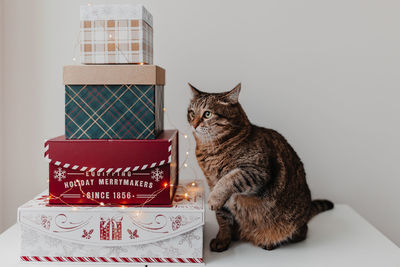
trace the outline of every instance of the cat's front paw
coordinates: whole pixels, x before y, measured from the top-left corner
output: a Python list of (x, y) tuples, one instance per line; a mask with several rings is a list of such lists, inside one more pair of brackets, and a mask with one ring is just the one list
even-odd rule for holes
[(211, 192), (208, 199), (208, 205), (210, 209), (215, 211), (216, 210), (220, 209), (225, 203), (226, 202), (222, 195), (215, 194), (214, 192)]
[(217, 238), (213, 238), (210, 243), (210, 247), (211, 251), (218, 252), (222, 252), (228, 249), (231, 242), (231, 240), (229, 239), (221, 240)]

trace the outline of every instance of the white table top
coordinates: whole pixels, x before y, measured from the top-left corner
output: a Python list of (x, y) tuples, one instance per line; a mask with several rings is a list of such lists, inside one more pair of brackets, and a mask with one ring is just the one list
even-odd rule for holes
[[(206, 266), (284, 266), (358, 266), (366, 267), (371, 266), (400, 266), (400, 249), (376, 229), (349, 207), (344, 205), (336, 205), (335, 209), (318, 215), (309, 222), (309, 231), (307, 240), (296, 244), (287, 245), (272, 251), (267, 251), (243, 242), (234, 242), (227, 251), (221, 253), (209, 252), (209, 241), (216, 235), (217, 227), (215, 216), (212, 212), (207, 211), (205, 230), (205, 258)], [(0, 235), (0, 266), (22, 266), (18, 263), (19, 243), (19, 227), (16, 224)], [(47, 266), (64, 266), (67, 264), (45, 264), (33, 263), (34, 267)], [(108, 264), (108, 266), (125, 266), (122, 264)], [(74, 264), (74, 266), (83, 266), (83, 264)]]

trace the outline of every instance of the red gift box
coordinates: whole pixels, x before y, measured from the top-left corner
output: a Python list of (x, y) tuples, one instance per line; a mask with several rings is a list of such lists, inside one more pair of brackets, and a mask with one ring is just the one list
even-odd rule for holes
[[(105, 218), (101, 217), (100, 220), (100, 240), (121, 240), (122, 238), (122, 222), (123, 216), (118, 216), (120, 217)], [(111, 238), (110, 237), (110, 233), (112, 233)]]
[(178, 130), (165, 130), (155, 140), (89, 140), (67, 139), (63, 135), (45, 142), (45, 157), (49, 162), (49, 184), (50, 204), (129, 205), (171, 205), (172, 200), (178, 181)]

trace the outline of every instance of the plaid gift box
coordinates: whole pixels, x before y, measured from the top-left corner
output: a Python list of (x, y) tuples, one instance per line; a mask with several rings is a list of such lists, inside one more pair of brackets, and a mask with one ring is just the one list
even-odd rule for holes
[(165, 77), (165, 72), (162, 68), (152, 65), (75, 65), (64, 67), (65, 101), (65, 134), (67, 139), (155, 139), (163, 129), (163, 88)]
[(99, 64), (122, 63), (139, 63), (152, 64), (153, 60), (153, 40), (152, 15), (141, 5), (86, 5), (80, 7), (80, 32), (81, 62), (84, 64)]

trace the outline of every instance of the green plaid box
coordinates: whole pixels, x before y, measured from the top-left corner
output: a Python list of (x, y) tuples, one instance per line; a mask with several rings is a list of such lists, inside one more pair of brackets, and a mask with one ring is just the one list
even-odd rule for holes
[(145, 66), (135, 65), (105, 65), (101, 66), (64, 66), (65, 102), (65, 134), (67, 139), (155, 139), (163, 129), (163, 104), (165, 71), (160, 67), (149, 65)]

